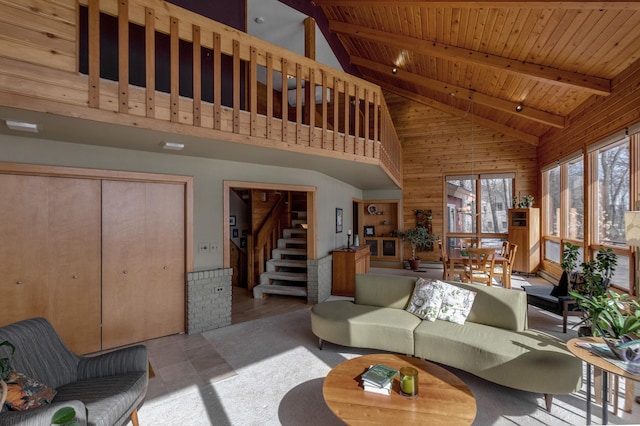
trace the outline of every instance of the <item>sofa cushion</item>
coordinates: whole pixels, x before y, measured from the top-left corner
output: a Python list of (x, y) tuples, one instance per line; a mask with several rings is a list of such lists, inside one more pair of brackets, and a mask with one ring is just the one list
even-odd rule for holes
[(420, 278), (416, 281), (413, 293), (406, 310), (420, 318), (431, 321), (435, 321), (438, 317), (442, 303), (443, 296), (443, 292), (439, 282), (435, 280), (427, 280)]
[(313, 333), (326, 341), (345, 346), (365, 348), (371, 348), (407, 354), (413, 354), (414, 348), (414, 338), (413, 331), (423, 320), (409, 313), (403, 309), (385, 308), (375, 306), (359, 305), (347, 300), (324, 302), (314, 305), (311, 310), (311, 323)]
[(355, 295), (354, 300), (356, 304), (401, 309), (405, 309), (412, 294), (417, 278), (413, 277), (364, 274), (357, 274), (355, 280)]
[(565, 394), (579, 390), (581, 385), (582, 369), (581, 361), (567, 351), (565, 343), (554, 337), (536, 330), (516, 331), (492, 327), (467, 321), (463, 327), (445, 321), (423, 322), (415, 329), (415, 356), (464, 370), (490, 381), (506, 386), (532, 392), (554, 394)]
[(22, 373), (14, 371), (10, 373), (5, 381), (7, 385), (7, 395), (5, 403), (12, 410), (22, 411), (38, 407), (42, 405), (51, 403), (56, 393), (54, 389)]

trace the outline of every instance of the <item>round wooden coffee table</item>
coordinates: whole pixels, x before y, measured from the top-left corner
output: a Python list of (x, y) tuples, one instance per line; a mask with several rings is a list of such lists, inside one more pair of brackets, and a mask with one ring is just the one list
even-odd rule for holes
[[(373, 354), (350, 359), (339, 364), (331, 370), (324, 381), (323, 392), (325, 401), (333, 413), (349, 425), (369, 424), (423, 424), (470, 425), (476, 417), (476, 402), (474, 396), (464, 382), (447, 370), (432, 363), (415, 358), (392, 354)], [(360, 375), (377, 362), (398, 369), (408, 366), (416, 368), (419, 373), (419, 395), (413, 399), (400, 395), (398, 377), (393, 382), (391, 395), (383, 395), (364, 391), (361, 382)]]

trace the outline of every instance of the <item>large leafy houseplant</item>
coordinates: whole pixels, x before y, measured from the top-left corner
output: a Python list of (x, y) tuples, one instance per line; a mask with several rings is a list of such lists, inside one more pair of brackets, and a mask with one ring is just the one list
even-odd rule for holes
[(605, 293), (597, 295), (585, 295), (574, 292), (572, 294), (578, 301), (585, 314), (581, 323), (588, 322), (591, 326), (592, 335), (596, 337), (606, 337), (618, 339), (626, 335), (634, 335), (640, 328), (640, 304), (635, 300), (630, 298), (628, 294), (621, 294), (609, 289)]
[(429, 249), (433, 248), (434, 236), (428, 232), (428, 228), (420, 226), (416, 226), (408, 229), (406, 231), (402, 232), (401, 237), (403, 241), (407, 241), (410, 245), (412, 250), (411, 260), (415, 260), (418, 259), (416, 255), (417, 250), (422, 249)]
[(5, 381), (9, 373), (13, 371), (11, 364), (13, 356), (15, 352), (15, 346), (9, 341), (6, 340), (0, 343), (0, 347), (4, 346), (9, 348), (9, 352), (8, 356), (0, 358), (0, 384), (1, 388), (0, 401), (0, 409), (2, 406), (6, 398), (7, 390), (7, 385)]

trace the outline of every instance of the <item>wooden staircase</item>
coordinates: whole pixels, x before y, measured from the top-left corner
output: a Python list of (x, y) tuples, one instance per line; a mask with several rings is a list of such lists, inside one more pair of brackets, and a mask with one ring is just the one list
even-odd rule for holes
[(306, 211), (291, 211), (296, 218), (292, 220), (292, 227), (282, 230), (282, 238), (278, 239), (276, 248), (271, 251), (271, 259), (266, 262), (266, 271), (260, 274), (260, 284), (253, 287), (253, 298), (262, 298), (266, 294), (276, 294), (301, 297), (307, 297), (307, 230), (302, 226), (306, 224)]

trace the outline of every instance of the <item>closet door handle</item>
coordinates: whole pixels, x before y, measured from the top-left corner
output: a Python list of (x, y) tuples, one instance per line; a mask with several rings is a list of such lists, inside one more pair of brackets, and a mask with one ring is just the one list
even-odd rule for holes
[(78, 274), (73, 274), (72, 277), (74, 279), (78, 279), (79, 278)]
[(123, 270), (123, 274), (126, 275), (128, 274), (128, 270)]
[(16, 285), (20, 285), (24, 283), (22, 281), (18, 281), (17, 280)]
[(164, 270), (168, 270), (169, 268), (169, 267), (165, 265), (163, 268)]

